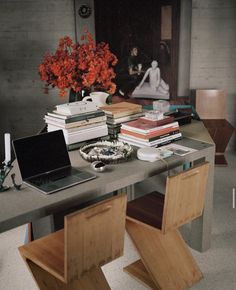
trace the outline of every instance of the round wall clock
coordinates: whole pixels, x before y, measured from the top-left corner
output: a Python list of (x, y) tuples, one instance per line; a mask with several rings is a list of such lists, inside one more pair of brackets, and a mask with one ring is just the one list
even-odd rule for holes
[(89, 5), (85, 4), (82, 4), (79, 9), (78, 12), (79, 15), (83, 18), (88, 18), (91, 14), (92, 13), (92, 9)]

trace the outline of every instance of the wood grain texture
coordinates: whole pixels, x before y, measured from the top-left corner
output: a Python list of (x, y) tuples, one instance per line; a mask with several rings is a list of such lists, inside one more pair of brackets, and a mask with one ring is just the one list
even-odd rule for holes
[(61, 281), (65, 282), (64, 273), (64, 230), (60, 230), (47, 236), (34, 241), (18, 248), (23, 258), (32, 261), (37, 265)]
[(148, 194), (128, 203), (127, 212), (126, 228), (139, 252), (142, 262), (138, 261), (128, 266), (124, 270), (153, 289), (164, 290), (180, 290), (187, 289), (202, 278), (202, 275), (188, 248), (180, 234), (177, 228), (182, 225), (189, 222), (202, 214), (205, 198), (207, 179), (208, 181), (209, 162), (205, 162), (167, 178), (166, 191), (165, 196), (157, 192)]
[(127, 203), (127, 218), (130, 218), (138, 220), (138, 221), (148, 225), (151, 226), (161, 229), (163, 212), (164, 204), (164, 195), (158, 192), (153, 192), (151, 193), (143, 196)]
[(216, 146), (216, 152), (219, 153), (224, 153), (229, 142), (234, 132), (234, 128), (228, 121), (224, 119), (215, 120), (209, 119), (211, 120), (203, 120), (203, 122), (205, 126), (210, 134)]
[(124, 271), (125, 272), (132, 276), (132, 277), (140, 282), (146, 286), (151, 289), (158, 290), (160, 290), (154, 283), (144, 265), (141, 260), (137, 260), (137, 261), (129, 265), (123, 269)]
[(127, 195), (121, 194), (65, 216), (65, 227), (64, 229), (32, 242), (19, 248), (20, 253), (27, 264), (38, 284), (43, 290), (62, 289), (74, 290), (75, 289), (87, 290), (104, 289), (110, 289), (100, 268), (101, 266), (123, 254)]
[(129, 102), (121, 102), (119, 103), (118, 103), (106, 106), (100, 107), (101, 110), (103, 110), (109, 115), (113, 116), (113, 118), (116, 118), (125, 116), (137, 113), (142, 112), (142, 106), (137, 104), (133, 104)]
[(228, 166), (227, 160), (226, 159), (224, 155), (222, 154), (224, 153), (217, 155), (215, 155), (215, 163), (217, 166), (221, 166), (225, 167)]
[(164, 233), (170, 230), (175, 229), (184, 224), (189, 222), (202, 214), (205, 198), (207, 179), (208, 179), (209, 163), (207, 162), (197, 165), (190, 169), (179, 173), (175, 176), (167, 177), (166, 193), (164, 195), (158, 192), (153, 192), (145, 195), (132, 201), (128, 202), (127, 209), (127, 219), (129, 219), (143, 224), (143, 226), (150, 226), (159, 229)]
[(71, 282), (67, 284), (62, 282), (40, 267), (28, 259), (26, 262), (35, 280), (38, 285), (40, 290), (95, 290), (100, 289), (107, 290), (111, 289), (108, 284), (102, 271), (101, 268), (97, 268), (87, 273), (80, 279), (76, 279)]
[(163, 215), (162, 230), (163, 234), (170, 230), (175, 229), (185, 224), (202, 215), (204, 205), (206, 190), (207, 181), (208, 179), (209, 163), (205, 161), (205, 163), (195, 166), (174, 176), (167, 177), (167, 179), (164, 208)]
[(226, 101), (226, 96), (225, 91), (221, 90), (212, 90), (208, 89), (210, 90), (196, 90), (196, 110), (198, 114), (201, 119), (224, 119), (225, 117)]
[(68, 281), (81, 276), (84, 272), (88, 271), (97, 266), (101, 266), (119, 257), (123, 254), (124, 237), (125, 229), (125, 217), (127, 198), (126, 200), (126, 195), (121, 195), (95, 205), (89, 208), (68, 215), (65, 220), (65, 239), (66, 257), (67, 265), (65, 269), (65, 274)]
[(141, 257), (141, 259), (145, 267), (157, 288), (157, 289), (168, 290), (182, 290), (190, 287), (202, 278), (202, 274), (192, 256), (187, 246), (181, 236), (178, 230), (173, 230), (164, 235), (158, 229), (151, 229), (131, 221), (127, 220), (126, 224), (126, 228), (132, 239)]

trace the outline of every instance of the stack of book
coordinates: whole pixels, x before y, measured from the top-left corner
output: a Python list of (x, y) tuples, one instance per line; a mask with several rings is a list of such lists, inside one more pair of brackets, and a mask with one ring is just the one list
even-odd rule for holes
[(107, 117), (108, 132), (111, 138), (117, 138), (119, 133), (120, 133), (121, 124), (129, 121), (138, 119), (139, 117), (144, 115), (144, 114), (142, 110), (142, 106), (137, 104), (134, 104), (126, 102), (119, 102), (121, 103), (113, 104), (108, 106), (104, 106), (100, 108), (104, 111)]
[(49, 132), (57, 130), (62, 129), (64, 134), (65, 140), (70, 150), (75, 144), (81, 144), (81, 142), (89, 140), (94, 139), (108, 135), (108, 130), (106, 122), (106, 117), (105, 113), (101, 110), (94, 108), (90, 108), (86, 107), (81, 109), (81, 113), (75, 112), (71, 112), (74, 110), (66, 111), (63, 107), (57, 106), (57, 109), (52, 112), (48, 112), (44, 118), (47, 125), (47, 131)]
[(173, 117), (166, 117), (161, 120), (152, 120), (143, 118), (139, 118), (138, 120), (133, 121), (122, 124), (120, 133), (118, 136), (119, 141), (122, 141), (138, 147), (159, 147), (168, 144), (177, 140), (181, 139), (182, 135), (179, 130), (179, 126), (178, 122), (173, 122)]

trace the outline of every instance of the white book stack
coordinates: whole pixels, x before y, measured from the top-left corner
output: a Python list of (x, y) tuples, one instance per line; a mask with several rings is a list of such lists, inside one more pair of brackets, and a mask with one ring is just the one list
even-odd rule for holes
[(48, 132), (62, 129), (65, 139), (67, 145), (73, 145), (81, 143), (81, 142), (106, 136), (108, 135), (108, 130), (106, 122), (106, 118), (105, 113), (101, 110), (97, 109), (91, 102), (85, 102), (81, 101), (83, 102), (78, 102), (60, 105), (56, 106), (55, 110), (46, 114), (44, 118), (47, 125)]

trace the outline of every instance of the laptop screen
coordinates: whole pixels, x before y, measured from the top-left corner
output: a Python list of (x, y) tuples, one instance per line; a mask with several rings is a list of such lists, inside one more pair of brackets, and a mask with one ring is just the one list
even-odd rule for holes
[(13, 145), (18, 162), (23, 181), (24, 180), (30, 177), (67, 166), (71, 165), (65, 142), (64, 136), (62, 130), (58, 130), (53, 132), (41, 134), (29, 137), (18, 139), (13, 141)]

